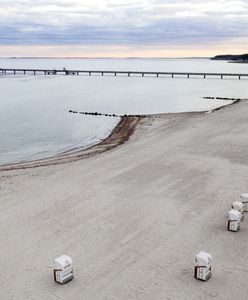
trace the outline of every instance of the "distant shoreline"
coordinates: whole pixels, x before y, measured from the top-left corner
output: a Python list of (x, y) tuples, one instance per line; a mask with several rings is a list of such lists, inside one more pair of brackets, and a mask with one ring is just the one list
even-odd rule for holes
[(248, 54), (235, 55), (231, 54), (226, 54), (222, 55), (217, 55), (211, 58), (211, 60), (215, 60), (219, 61), (219, 60), (223, 61), (227, 61), (229, 63), (248, 63)]
[(156, 60), (162, 60), (179, 59), (187, 59), (191, 60), (198, 59), (211, 59), (211, 57), (0, 57), (0, 59), (42, 59), (79, 59), (86, 60), (93, 59), (91, 60), (97, 59), (101, 60), (102, 59), (110, 59), (108, 60), (117, 59), (130, 60), (134, 59), (149, 60), (149, 59)]

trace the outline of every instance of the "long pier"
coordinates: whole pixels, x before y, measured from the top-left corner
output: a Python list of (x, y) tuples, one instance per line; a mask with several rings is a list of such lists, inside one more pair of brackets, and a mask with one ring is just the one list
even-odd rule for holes
[(147, 76), (160, 77), (169, 77), (174, 78), (178, 77), (193, 78), (217, 78), (222, 79), (226, 78), (235, 79), (248, 79), (248, 74), (240, 73), (212, 73), (190, 72), (165, 72), (143, 71), (120, 71), (116, 70), (112, 71), (96, 70), (69, 70), (64, 68), (62, 69), (28, 69), (16, 68), (18, 69), (12, 68), (0, 68), (0, 75), (75, 75), (77, 76), (82, 75), (86, 75), (90, 76), (95, 75), (105, 76), (104, 75), (120, 76), (122, 75), (130, 77), (131, 76), (139, 76), (143, 77)]

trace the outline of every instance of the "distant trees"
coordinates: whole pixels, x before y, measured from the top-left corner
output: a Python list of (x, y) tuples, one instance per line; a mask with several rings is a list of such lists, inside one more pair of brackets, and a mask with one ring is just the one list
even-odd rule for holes
[(236, 55), (227, 54), (225, 55), (218, 55), (210, 59), (215, 60), (223, 60), (242, 62), (248, 62), (248, 54)]

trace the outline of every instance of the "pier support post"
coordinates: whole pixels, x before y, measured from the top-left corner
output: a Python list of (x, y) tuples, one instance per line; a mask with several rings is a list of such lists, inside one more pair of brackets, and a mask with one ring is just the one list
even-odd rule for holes
[(221, 79), (223, 79), (223, 75), (221, 75)]
[(142, 77), (144, 77), (144, 73), (142, 73)]
[(170, 74), (172, 75), (172, 78), (174, 78), (174, 74)]
[(189, 76), (191, 75), (187, 74), (187, 78), (191, 77)]

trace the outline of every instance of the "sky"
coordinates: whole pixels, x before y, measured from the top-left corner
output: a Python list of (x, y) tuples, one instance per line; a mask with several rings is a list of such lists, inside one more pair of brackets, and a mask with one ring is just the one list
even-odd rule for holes
[(21, 56), (82, 57), (177, 57), (210, 56), (221, 54), (239, 54), (248, 52), (248, 0), (185, 0), (55, 0), (0, 0), (0, 57)]

